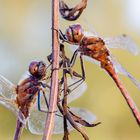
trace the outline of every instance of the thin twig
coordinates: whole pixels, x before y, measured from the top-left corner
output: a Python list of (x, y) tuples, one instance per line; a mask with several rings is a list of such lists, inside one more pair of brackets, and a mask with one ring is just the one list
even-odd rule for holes
[[(53, 56), (52, 54), (53, 59), (52, 66), (52, 71), (51, 88), (49, 100), (49, 112), (55, 112), (56, 110), (57, 101), (58, 87), (58, 76), (59, 60), (59, 45), (58, 34), (57, 30), (59, 30), (58, 27), (58, 19), (59, 15), (58, 17), (59, 11), (59, 1), (57, 0), (52, 0), (52, 52)], [(43, 136), (43, 139), (41, 140), (51, 140), (52, 131), (54, 126), (55, 117), (55, 113), (48, 113), (46, 121), (45, 128)]]

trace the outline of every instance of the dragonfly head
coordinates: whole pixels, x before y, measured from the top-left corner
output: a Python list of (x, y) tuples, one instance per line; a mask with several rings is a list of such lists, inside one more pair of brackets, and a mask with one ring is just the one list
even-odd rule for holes
[(80, 44), (80, 42), (84, 35), (84, 32), (82, 26), (79, 24), (72, 24), (74, 25), (70, 25), (68, 29), (66, 31), (66, 36), (69, 42), (72, 43), (76, 44)]
[(39, 79), (43, 79), (41, 78), (45, 77), (46, 73), (46, 64), (42, 61), (32, 61), (29, 66), (29, 71), (31, 75)]

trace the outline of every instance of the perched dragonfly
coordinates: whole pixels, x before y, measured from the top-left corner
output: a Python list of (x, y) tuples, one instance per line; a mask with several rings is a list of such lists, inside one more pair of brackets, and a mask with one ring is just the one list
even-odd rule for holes
[(117, 72), (119, 72), (129, 77), (132, 82), (139, 88), (140, 88), (140, 85), (138, 81), (128, 72), (124, 69), (122, 65), (117, 62), (117, 61), (112, 55), (109, 49), (109, 47), (112, 48), (120, 48), (125, 49), (133, 53), (133, 54), (137, 54), (138, 50), (137, 46), (135, 44), (128, 36), (124, 35), (119, 36), (110, 38), (103, 38), (99, 36), (96, 34), (92, 34), (84, 31), (84, 30), (80, 24), (73, 24), (66, 29), (66, 34), (63, 34), (60, 30), (60, 39), (64, 42), (68, 42), (66, 43), (72, 44), (77, 47), (77, 48), (74, 53), (71, 62), (71, 66), (73, 66), (75, 62), (77, 55), (80, 54), (80, 59), (82, 68), (83, 78), (85, 78), (85, 75), (83, 63), (83, 56), (87, 56), (88, 59), (94, 61), (92, 60), (96, 60), (99, 64), (100, 63), (101, 68), (105, 70), (111, 77), (113, 79), (120, 90), (125, 99), (133, 114), (138, 124), (140, 125), (140, 113), (137, 108), (131, 97), (129, 95), (127, 91), (123, 86), (117, 74)]
[[(25, 124), (26, 124), (26, 119), (28, 118), (30, 109), (34, 103), (38, 94), (39, 94), (40, 90), (44, 91), (43, 90), (42, 85), (43, 85), (41, 81), (45, 78), (46, 74), (46, 65), (45, 63), (41, 61), (37, 62), (38, 61), (34, 61), (30, 63), (29, 68), (29, 76), (21, 80), (20, 81), (17, 86), (15, 86), (10, 82), (2, 76), (0, 76), (0, 88), (1, 86), (0, 93), (0, 103), (8, 108), (12, 110), (14, 109), (18, 114), (17, 127), (14, 139), (15, 140), (19, 139), (20, 135), (21, 134)], [(14, 104), (17, 105), (17, 111), (12, 105), (11, 107), (12, 103), (16, 103)], [(40, 106), (40, 104), (38, 101), (38, 106)], [(40, 109), (39, 107), (40, 111), (43, 111)], [(11, 100), (12, 98), (13, 100), (13, 101)]]
[[(46, 72), (47, 67), (44, 62), (40, 61), (34, 61), (30, 63), (29, 67), (29, 71), (26, 76), (25, 74), (23, 77), (20, 81), (17, 86), (12, 83), (0, 74), (0, 104), (7, 108), (14, 113), (17, 117), (18, 118), (17, 123), (17, 127), (23, 128), (20, 130), (16, 130), (16, 132), (14, 140), (19, 139), (19, 135), (20, 135), (27, 122), (29, 130), (34, 134), (39, 134), (37, 135), (43, 134), (44, 128), (45, 126), (46, 114), (48, 110), (46, 107), (46, 101), (48, 100), (49, 96), (49, 88), (45, 88), (45, 84), (42, 80), (46, 80)], [(84, 93), (87, 88), (86, 84), (84, 81), (82, 84), (75, 89), (75, 87), (69, 87), (72, 92), (68, 95), (68, 103), (72, 102), (73, 101), (80, 97)], [(95, 121), (95, 115), (94, 115), (90, 112), (84, 109), (80, 108), (73, 107), (69, 109), (71, 110), (71, 111), (87, 120), (88, 122), (92, 122)], [(58, 111), (57, 110), (56, 115), (54, 133), (54, 134), (58, 134), (63, 133), (63, 121), (62, 114)], [(74, 79), (70, 78), (68, 81), (69, 84), (75, 83), (78, 79), (75, 77)], [(72, 126), (70, 124), (68, 125), (69, 131), (73, 130)], [(62, 99), (62, 97), (59, 98)]]

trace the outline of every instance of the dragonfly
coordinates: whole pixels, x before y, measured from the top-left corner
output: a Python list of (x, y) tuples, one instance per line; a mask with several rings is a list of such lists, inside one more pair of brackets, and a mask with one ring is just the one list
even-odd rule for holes
[[(29, 129), (32, 134), (42, 135), (44, 130), (46, 117), (46, 113), (52, 113), (54, 112), (48, 112), (48, 108), (46, 108), (47, 101), (49, 98), (49, 90), (50, 92), (49, 83), (49, 81), (47, 85), (44, 84), (47, 84), (42, 81), (46, 79), (46, 75), (48, 66), (42, 61), (32, 61), (29, 66), (29, 70), (21, 79), (17, 85), (15, 85), (7, 79), (1, 75), (0, 76), (0, 104), (9, 110), (13, 112), (18, 119), (17, 120), (17, 128), (15, 134), (14, 140), (18, 140), (20, 136), (24, 127), (25, 129), (27, 124)], [(69, 103), (77, 99), (81, 96), (83, 95), (87, 88), (86, 82), (83, 82), (80, 86), (75, 84), (75, 87), (69, 87), (72, 92), (66, 96), (68, 96), (68, 103)], [(72, 107), (71, 106), (70, 111), (81, 117), (85, 119), (89, 122), (92, 122), (96, 120), (96, 116), (92, 113), (86, 110), (86, 109), (76, 107)], [(56, 113), (55, 126), (53, 132), (55, 134), (59, 134), (63, 133), (63, 120), (62, 115), (58, 109), (55, 113)], [(74, 83), (79, 79), (73, 77), (68, 79), (68, 83), (70, 84)], [(69, 122), (68, 124), (68, 129), (69, 131), (73, 130), (73, 128)], [(62, 96), (60, 96), (60, 104), (62, 101)], [(63, 90), (62, 88), (61, 91)]]
[(138, 53), (138, 49), (136, 45), (131, 38), (126, 35), (116, 36), (117, 37), (104, 38), (100, 36), (96, 33), (91, 33), (84, 31), (83, 27), (79, 24), (75, 24), (71, 25), (66, 29), (66, 32), (64, 35), (60, 29), (60, 39), (64, 42), (68, 42), (66, 43), (71, 44), (73, 45), (69, 48), (77, 47), (74, 53), (73, 54), (71, 61), (71, 67), (73, 67), (78, 54), (80, 54), (80, 59), (82, 70), (84, 80), (85, 78), (85, 73), (83, 61), (83, 56), (88, 60), (95, 62), (95, 61), (99, 63), (101, 68), (105, 70), (110, 76), (114, 81), (121, 92), (136, 120), (139, 126), (140, 124), (140, 113), (131, 97), (130, 96), (128, 92), (124, 87), (121, 82), (117, 73), (118, 71), (126, 76), (140, 89), (140, 83), (123, 67), (114, 57), (109, 49), (110, 48), (120, 48), (125, 49), (136, 55)]

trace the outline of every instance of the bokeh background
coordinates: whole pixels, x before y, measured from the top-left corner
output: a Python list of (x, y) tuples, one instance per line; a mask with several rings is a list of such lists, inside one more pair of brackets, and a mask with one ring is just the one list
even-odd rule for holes
[[(16, 85), (22, 74), (26, 71), (31, 60), (37, 59), (46, 61), (46, 57), (51, 51), (51, 1), (47, 0), (0, 0), (0, 73), (11, 81)], [(102, 121), (101, 125), (94, 128), (90, 128), (86, 129), (90, 139), (103, 140), (140, 140), (140, 129), (123, 98), (120, 92), (112, 80), (98, 65), (94, 65), (88, 62), (85, 62), (86, 72), (86, 81), (88, 85), (88, 88), (85, 94), (80, 98), (71, 104), (71, 106), (76, 106), (86, 108), (95, 114), (97, 118), (97, 121)], [(124, 33), (131, 36), (140, 49), (140, 0), (134, 0), (89, 0), (87, 8), (77, 22), (85, 25), (85, 19), (103, 36), (114, 36)], [(14, 115), (4, 107), (0, 106), (0, 140), (12, 140), (14, 135), (16, 119)], [(134, 56), (126, 51), (118, 49), (112, 49), (112, 52), (128, 71), (131, 73), (140, 81), (140, 55)], [(138, 107), (140, 110), (140, 91), (127, 77), (120, 75), (120, 77), (125, 87), (127, 88)], [(21, 140), (40, 140), (41, 136), (32, 135), (27, 129), (23, 133)], [(60, 24), (61, 29), (64, 31), (67, 26), (76, 22), (68, 22), (61, 19)], [(72, 140), (83, 139), (75, 130), (71, 134)], [(62, 140), (62, 135), (55, 135), (52, 140)], [(71, 6), (80, 1), (76, 0), (72, 1), (66, 0)], [(67, 53), (70, 57), (72, 54), (68, 48)], [(79, 64), (76, 65), (75, 70), (79, 71)]]

